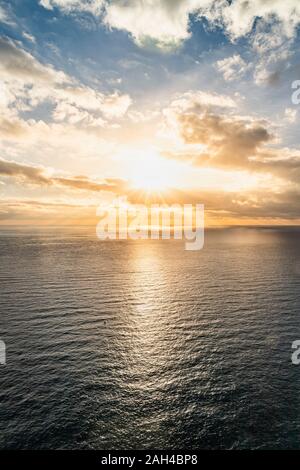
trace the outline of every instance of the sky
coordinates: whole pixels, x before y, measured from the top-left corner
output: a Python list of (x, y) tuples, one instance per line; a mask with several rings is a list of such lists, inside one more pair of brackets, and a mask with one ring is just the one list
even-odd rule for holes
[(115, 0), (0, 0), (0, 225), (95, 224), (97, 207), (112, 204), (118, 196), (128, 203), (204, 204), (207, 225), (287, 225), (300, 223), (300, 171), (299, 104), (292, 98), (294, 81), (300, 80), (300, 0)]

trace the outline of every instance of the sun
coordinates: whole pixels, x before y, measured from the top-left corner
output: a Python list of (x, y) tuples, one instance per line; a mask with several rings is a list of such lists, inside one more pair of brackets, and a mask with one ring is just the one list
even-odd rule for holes
[(149, 192), (162, 192), (168, 189), (174, 182), (174, 173), (169, 161), (163, 158), (156, 152), (151, 149), (151, 150), (145, 152), (135, 160), (133, 167), (130, 173), (130, 179), (132, 187)]

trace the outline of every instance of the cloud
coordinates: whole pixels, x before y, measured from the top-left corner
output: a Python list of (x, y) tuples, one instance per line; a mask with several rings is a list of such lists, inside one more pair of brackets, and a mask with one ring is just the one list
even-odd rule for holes
[[(280, 189), (270, 187), (268, 191), (257, 189), (242, 191), (215, 189), (211, 190), (198, 188), (170, 189), (164, 195), (164, 203), (169, 204), (192, 204), (201, 203), (205, 204), (207, 219), (215, 219), (229, 222), (246, 219), (259, 222), (260, 219), (267, 220), (300, 220), (300, 187), (284, 187)], [(142, 204), (161, 203), (161, 196), (154, 193), (149, 196), (140, 191), (132, 191), (125, 180), (117, 178), (107, 178), (101, 181), (93, 180), (84, 176), (54, 176), (53, 171), (45, 168), (0, 159), (0, 175), (4, 178), (10, 178), (16, 183), (28, 184), (47, 189), (43, 197), (49, 196), (49, 187), (59, 188), (64, 187), (76, 192), (78, 195), (86, 192), (115, 194), (125, 196), (130, 204)], [(0, 219), (2, 223), (6, 222), (13, 223), (18, 221), (29, 223), (48, 221), (55, 217), (56, 222), (67, 220), (76, 220), (81, 223), (95, 223), (95, 208), (96, 200), (87, 200), (82, 202), (78, 199), (68, 198), (64, 192), (64, 199), (38, 200), (21, 199), (17, 200), (1, 200), (0, 205)], [(287, 165), (291, 168), (291, 160)]]
[(47, 9), (60, 8), (63, 12), (68, 13), (76, 11), (87, 11), (92, 13), (97, 16), (102, 15), (103, 22), (109, 27), (127, 31), (139, 45), (146, 44), (150, 42), (157, 44), (159, 47), (166, 48), (177, 46), (183, 41), (190, 37), (189, 26), (189, 15), (198, 9), (201, 3), (209, 4), (211, 0), (132, 0), (129, 2), (125, 0), (88, 0), (84, 1), (76, 0), (40, 0), (40, 5)]
[(48, 171), (44, 168), (28, 165), (2, 159), (0, 159), (0, 175), (4, 177), (8, 177), (32, 184), (44, 186), (49, 186), (53, 185), (60, 186), (64, 186), (76, 190), (97, 192), (104, 191), (117, 192), (124, 189), (127, 183), (123, 180), (118, 178), (107, 178), (100, 182), (92, 180), (90, 178), (83, 176), (64, 177), (54, 176), (50, 176)]
[(180, 117), (186, 114), (188, 115), (197, 114), (213, 108), (217, 111), (225, 110), (229, 112), (237, 107), (235, 100), (229, 96), (216, 93), (212, 93), (192, 90), (176, 96), (174, 98), (170, 103), (168, 107), (163, 110), (163, 114), (170, 127), (176, 127)]
[(21, 199), (13, 198), (8, 198), (0, 200), (0, 223), (3, 224), (45, 224), (49, 225), (68, 224), (78, 224), (80, 223), (96, 225), (97, 221), (95, 215), (96, 210), (95, 205), (85, 203), (80, 205), (80, 202), (73, 203), (68, 201), (60, 200), (49, 201), (48, 199), (42, 200), (37, 200), (25, 198)]
[(35, 38), (32, 34), (28, 33), (25, 30), (22, 34), (25, 39), (30, 42), (35, 44), (36, 43), (36, 39)]
[(0, 5), (0, 23), (3, 23), (10, 26), (16, 26), (14, 22), (10, 17), (10, 16), (6, 10)]
[(255, 81), (258, 84), (266, 84), (275, 85), (279, 82), (281, 74), (289, 67), (289, 60), (293, 53), (292, 48), (293, 38), (286, 38), (284, 34), (282, 23), (277, 22), (267, 25), (258, 24), (250, 42), (256, 59), (254, 75)]
[(4, 22), (4, 23), (8, 21), (8, 18), (6, 13), (4, 9), (0, 6), (0, 22)]
[(84, 11), (92, 13), (96, 15), (100, 14), (101, 12), (104, 1), (102, 0), (40, 0), (39, 3), (40, 5), (49, 10), (51, 10), (56, 7), (61, 8), (64, 12), (68, 13), (74, 11)]
[(200, 20), (204, 17), (212, 25), (222, 26), (232, 41), (248, 35), (257, 27), (261, 36), (270, 43), (276, 39), (274, 35), (271, 42), (268, 38), (269, 32), (263, 30), (275, 21), (279, 26), (280, 34), (276, 41), (282, 41), (286, 38), (291, 38), (295, 36), (296, 30), (300, 22), (300, 5), (298, 0), (250, 0), (233, 0), (229, 2), (225, 0), (133, 0), (129, 1), (125, 0), (40, 0), (40, 5), (48, 9), (58, 8), (67, 13), (78, 11), (87, 11), (99, 17), (109, 27), (127, 31), (140, 46), (152, 42), (163, 48), (168, 48), (177, 46), (190, 37), (190, 16), (195, 14)]
[(282, 0), (234, 0), (228, 3), (226, 0), (216, 1), (212, 0), (208, 6), (200, 9), (200, 14), (205, 15), (212, 23), (221, 24), (233, 40), (247, 35), (253, 31), (256, 19), (262, 32), (263, 27), (275, 21), (279, 22), (281, 26), (281, 32), (286, 37), (293, 37), (300, 22), (300, 5), (298, 0), (287, 0), (283, 3)]
[(27, 180), (32, 183), (41, 184), (48, 184), (49, 180), (43, 173), (42, 169), (30, 166), (4, 160), (0, 159), (0, 175), (5, 176), (23, 179)]
[(0, 85), (0, 103), (5, 101), (7, 108), (14, 109), (14, 113), (29, 110), (46, 101), (51, 102), (55, 108), (53, 114), (54, 118), (61, 121), (65, 120), (72, 123), (79, 122), (83, 125), (104, 125), (106, 119), (110, 120), (123, 117), (131, 104), (131, 99), (128, 94), (123, 95), (117, 92), (110, 94), (105, 94), (86, 86), (79, 84), (76, 80), (62, 72), (40, 62), (18, 44), (7, 38), (0, 38), (0, 70), (2, 81)]
[(246, 38), (252, 50), (252, 63), (247, 62), (238, 53), (218, 61), (216, 67), (223, 75), (227, 81), (240, 79), (243, 75), (252, 69), (254, 73), (254, 80), (257, 85), (277, 85), (283, 73), (288, 67), (288, 60), (293, 53), (292, 47), (300, 21), (300, 5), (299, 0), (236, 0), (120, 0), (41, 0), (40, 4), (48, 9), (59, 8), (66, 14), (86, 11), (96, 16), (97, 20), (109, 28), (121, 30), (127, 32), (139, 46), (155, 45), (163, 50), (171, 50), (178, 47), (185, 41), (191, 37), (191, 21), (207, 21), (210, 28), (220, 27), (227, 36), (230, 41), (235, 42), (241, 38)]
[(86, 177), (82, 177), (77, 177), (69, 178), (59, 177), (51, 178), (50, 183), (68, 187), (72, 189), (79, 190), (96, 192), (105, 191), (115, 192), (119, 193), (126, 185), (125, 181), (121, 179), (115, 178), (106, 179), (102, 182), (97, 182), (90, 179)]
[[(81, 168), (80, 172), (88, 171), (92, 172), (94, 168), (106, 168), (109, 172), (111, 158), (119, 144), (114, 140), (107, 138), (103, 135), (103, 127), (99, 127), (95, 122), (89, 125), (78, 123), (72, 124), (68, 122), (63, 122), (47, 123), (41, 120), (30, 119), (26, 120), (22, 119), (17, 116), (6, 116), (0, 112), (0, 153), (2, 158), (19, 161), (26, 160), (30, 154), (31, 161), (46, 162), (48, 165), (61, 167), (61, 162), (63, 162), (62, 168), (68, 171), (68, 168), (75, 166)], [(111, 130), (107, 129), (108, 134)]]
[(151, 41), (161, 47), (166, 48), (177, 46), (183, 41), (190, 37), (189, 26), (189, 15), (198, 10), (200, 3), (205, 4), (210, 1), (188, 0), (132, 0), (130, 3), (123, 0), (116, 0), (107, 4), (104, 18), (104, 22), (111, 27), (128, 31), (137, 43), (141, 45), (149, 43)]
[(249, 67), (240, 55), (236, 54), (232, 56), (216, 62), (216, 66), (217, 70), (221, 73), (226, 81), (238, 80), (245, 74)]
[[(293, 221), (300, 222), (300, 192), (299, 188), (290, 188), (279, 191), (277, 188), (271, 188), (267, 191), (258, 189), (243, 191), (225, 191), (221, 189), (215, 190), (188, 188), (184, 190), (175, 188), (164, 194), (163, 202), (168, 205), (177, 204), (204, 204), (206, 223), (208, 226), (214, 219), (219, 224), (236, 224), (245, 221), (248, 223), (278, 223), (278, 221), (289, 223)], [(131, 193), (128, 197), (128, 201), (132, 204), (162, 204), (161, 197), (154, 194), (148, 195), (146, 201), (144, 193)]]
[[(67, 87), (56, 89), (48, 97), (57, 103), (53, 114), (55, 119), (62, 120), (72, 123), (78, 122), (94, 125), (104, 125), (105, 121), (103, 118), (108, 119), (120, 118), (125, 115), (132, 102), (128, 94), (122, 95), (116, 92), (109, 95), (102, 94), (88, 87), (77, 86)], [(102, 119), (100, 117), (102, 114)]]
[(296, 122), (297, 118), (297, 109), (290, 108), (286, 108), (285, 111), (285, 119), (288, 123), (292, 123)]
[(199, 154), (199, 163), (203, 164), (227, 166), (239, 168), (243, 167), (248, 163), (250, 158), (258, 155), (262, 150), (263, 145), (270, 142), (272, 137), (268, 130), (259, 122), (248, 120), (244, 120), (238, 117), (226, 117), (205, 111), (199, 114), (192, 113), (182, 114), (178, 118), (181, 134), (186, 144), (200, 144), (204, 146), (203, 154)]
[(200, 13), (213, 25), (221, 26), (233, 42), (243, 37), (247, 37), (254, 54), (253, 59), (255, 71), (254, 76), (255, 81), (258, 85), (267, 84), (274, 85), (278, 83), (281, 75), (288, 66), (288, 60), (292, 54), (292, 45), (297, 33), (297, 29), (300, 23), (300, 3), (296, 0), (287, 0), (285, 3), (280, 0), (234, 0), (230, 2), (222, 0), (219, 2), (211, 2), (210, 7)]
[(105, 126), (105, 121), (100, 117), (94, 117), (92, 114), (85, 110), (80, 109), (74, 105), (63, 101), (57, 104), (54, 109), (52, 114), (55, 121), (60, 122), (66, 122), (72, 125), (79, 125), (87, 127), (101, 127)]
[(125, 0), (88, 0), (84, 1), (74, 0), (40, 0), (40, 5), (47, 9), (60, 8), (64, 13), (88, 11), (92, 13), (96, 16), (101, 17), (101, 21), (111, 28), (127, 31), (139, 45), (143, 45), (151, 43), (163, 48), (172, 48), (177, 46), (190, 37), (189, 25), (190, 19), (190, 15), (199, 11), (200, 7), (210, 6), (212, 0), (132, 0), (129, 2)]
[[(191, 93), (189, 108), (184, 101), (179, 98), (171, 103), (164, 113), (166, 121), (166, 126), (175, 130), (183, 140), (183, 146), (179, 152), (169, 150), (165, 152), (166, 157), (188, 162), (195, 166), (231, 170), (245, 171), (253, 173), (264, 173), (282, 180), (284, 186), (294, 185), (299, 186), (300, 174), (300, 152), (294, 149), (278, 147), (274, 145), (279, 138), (274, 134), (272, 123), (254, 117), (237, 115), (235, 108), (223, 108), (213, 104), (206, 105), (199, 103), (194, 107)], [(287, 108), (285, 112), (285, 120), (290, 123), (296, 121), (297, 111)]]
[[(300, 190), (288, 190), (284, 192), (273, 191), (265, 192), (232, 192), (200, 190), (196, 191), (182, 191), (174, 189), (167, 194), (164, 199), (164, 204), (196, 204), (202, 202), (205, 206), (206, 224), (215, 223), (253, 223), (262, 224), (284, 222), (289, 224), (292, 222), (299, 223), (300, 217)], [(97, 201), (90, 204), (58, 199), (50, 201), (46, 199), (42, 200), (8, 198), (0, 200), (0, 223), (14, 223), (39, 224), (48, 223), (56, 224), (63, 223), (91, 224), (94, 228), (99, 220), (96, 215)], [(145, 197), (139, 193), (134, 193), (128, 198), (128, 202), (132, 204), (145, 203)], [(161, 199), (153, 197), (151, 203), (161, 204)]]
[(12, 40), (5, 38), (0, 38), (0, 64), (1, 80), (12, 79), (30, 84), (48, 85), (59, 84), (70, 81), (70, 80), (63, 72), (57, 71), (50, 65), (47, 66), (40, 63), (29, 53), (17, 46)]
[[(131, 103), (129, 95), (116, 92), (107, 94), (82, 84), (68, 75), (47, 64), (43, 64), (28, 52), (21, 48), (21, 44), (6, 38), (0, 38), (0, 153), (3, 159), (22, 161), (30, 156), (31, 161), (46, 162), (51, 165), (60, 165), (60, 159), (64, 160), (63, 168), (67, 169), (70, 165), (82, 168), (88, 167), (91, 173), (91, 167), (96, 165), (101, 168), (106, 167), (108, 172), (109, 163), (113, 150), (117, 145), (117, 141), (104, 137), (125, 115)], [(43, 119), (35, 119), (35, 108), (40, 105), (47, 110)], [(65, 181), (60, 186), (69, 187), (73, 186), (79, 187), (80, 182)], [(87, 187), (87, 182), (83, 180), (82, 185)], [(98, 189), (94, 184), (93, 189)], [(54, 183), (58, 186), (58, 180)]]

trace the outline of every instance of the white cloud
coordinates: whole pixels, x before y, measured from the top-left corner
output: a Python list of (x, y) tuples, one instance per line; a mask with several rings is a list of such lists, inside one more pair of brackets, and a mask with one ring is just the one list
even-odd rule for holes
[(55, 7), (61, 8), (64, 11), (68, 13), (75, 10), (80, 11), (85, 11), (90, 12), (96, 15), (100, 14), (102, 9), (103, 4), (103, 0), (40, 0), (40, 5), (47, 9), (51, 10)]
[[(131, 103), (130, 95), (121, 95), (117, 93), (109, 95), (104, 95), (89, 88), (79, 87), (81, 88), (69, 88), (61, 90), (56, 90), (55, 96), (58, 103), (55, 108), (53, 114), (54, 119), (58, 121), (66, 121), (72, 124), (80, 123), (82, 125), (101, 126), (105, 126), (105, 120), (102, 118), (108, 119), (119, 118), (125, 115)], [(100, 112), (102, 117), (98, 116)]]
[[(123, 117), (131, 103), (131, 98), (127, 95), (116, 92), (107, 94), (79, 83), (71, 77), (48, 65), (43, 64), (30, 54), (21, 48), (21, 44), (2, 38), (0, 44), (0, 151), (2, 158), (15, 159), (19, 161), (30, 157), (33, 161), (57, 164), (61, 167), (79, 167), (84, 174), (87, 167), (97, 164), (102, 169), (109, 165), (106, 160), (102, 162), (101, 157), (110, 157), (116, 144), (104, 135), (109, 133), (110, 129), (118, 124), (118, 119)], [(35, 107), (46, 102), (52, 106), (52, 112), (47, 112), (45, 120), (38, 120), (31, 117), (24, 117), (23, 111), (32, 111), (31, 116), (35, 115)]]
[[(225, 80), (231, 80), (241, 77), (246, 70), (254, 69), (254, 81), (259, 85), (276, 83), (288, 65), (288, 60), (293, 54), (292, 46), (296, 32), (296, 27), (300, 21), (300, 4), (297, 3), (297, 8), (293, 9), (294, 1), (290, 0), (287, 4), (288, 15), (283, 14), (282, 5), (277, 2), (268, 2), (261, 0), (253, 0), (253, 2), (243, 2), (236, 0), (230, 5), (224, 6), (213, 13), (209, 17), (211, 21), (219, 21), (224, 27), (229, 34), (232, 40), (248, 35), (250, 45), (254, 54), (252, 57), (253, 63), (246, 66), (245, 62), (240, 56), (236, 55), (217, 62), (216, 67), (223, 73)], [(254, 26), (254, 21), (256, 17), (258, 20)]]
[(159, 47), (166, 48), (177, 46), (183, 41), (190, 37), (189, 26), (189, 15), (198, 11), (200, 7), (205, 7), (211, 4), (211, 0), (131, 0), (130, 2), (122, 0), (87, 0), (83, 1), (77, 0), (40, 0), (40, 5), (48, 9), (52, 9), (57, 6), (66, 13), (74, 11), (88, 11), (98, 16), (103, 12), (103, 21), (109, 27), (127, 31), (137, 43), (141, 45), (151, 41), (157, 44)]
[(138, 44), (142, 44), (150, 40), (155, 42), (162, 47), (169, 47), (176, 46), (190, 37), (189, 27), (189, 15), (197, 11), (201, 3), (208, 4), (211, 0), (133, 0), (129, 3), (122, 0), (116, 0), (107, 4), (104, 19), (105, 23), (111, 27), (124, 30), (129, 32)]
[[(260, 30), (259, 34), (262, 35), (265, 26), (275, 21), (279, 23), (281, 31), (279, 40), (282, 41), (286, 38), (292, 38), (295, 34), (296, 29), (300, 22), (300, 0), (241, 0), (234, 0), (230, 3), (226, 0), (133, 0), (129, 1), (120, 0), (40, 0), (40, 5), (48, 9), (59, 8), (66, 13), (77, 11), (88, 11), (97, 16), (101, 16), (103, 21), (110, 27), (127, 31), (139, 45), (152, 41), (161, 47), (169, 47), (176, 46), (190, 37), (189, 24), (189, 16), (196, 13), (199, 18), (204, 17), (212, 24), (221, 25), (233, 40), (248, 35), (253, 29), (256, 19), (260, 18), (256, 25)], [(267, 42), (268, 32), (263, 35)]]
[[(19, 47), (13, 41), (6, 39), (0, 39), (0, 71), (2, 81), (0, 91), (0, 105), (12, 108), (15, 112), (23, 110), (30, 110), (46, 100), (51, 102), (56, 106), (54, 116), (61, 120), (63, 115), (70, 122), (80, 122), (87, 125), (104, 123), (104, 119), (112, 119), (124, 116), (131, 103), (130, 97), (116, 92), (112, 94), (105, 94), (86, 86), (80, 85), (71, 77), (60, 71), (56, 70), (49, 65), (42, 64), (30, 54)], [(63, 107), (66, 111), (62, 112)]]
[(258, 59), (255, 66), (254, 79), (257, 84), (274, 84), (279, 81), (281, 73), (288, 67), (288, 59), (291, 57), (292, 53), (289, 42), (283, 44), (276, 49), (267, 51), (261, 54), (257, 55)]
[(170, 104), (170, 108), (177, 111), (190, 111), (196, 108), (206, 109), (211, 107), (218, 108), (236, 108), (236, 103), (232, 98), (228, 96), (215, 93), (211, 93), (200, 91), (190, 91), (176, 97)]
[(7, 19), (7, 18), (6, 14), (4, 10), (0, 5), (0, 20), (1, 22), (5, 22)]
[(204, 15), (210, 23), (222, 26), (229, 36), (232, 42), (242, 37), (248, 37), (251, 45), (256, 56), (254, 77), (256, 84), (269, 84), (276, 83), (279, 79), (279, 75), (286, 66), (285, 62), (292, 54), (291, 47), (297, 33), (297, 28), (300, 23), (300, 4), (299, 0), (234, 0), (230, 3), (226, 0), (222, 0), (215, 2), (212, 0), (207, 8), (201, 9), (200, 14)]
[(217, 70), (222, 73), (226, 81), (230, 81), (238, 79), (246, 72), (249, 67), (240, 55), (236, 54), (232, 56), (216, 62), (216, 66)]
[(96, 118), (86, 111), (80, 109), (75, 106), (64, 101), (57, 104), (53, 112), (53, 117), (55, 121), (61, 122), (65, 121), (71, 124), (75, 125), (80, 124), (86, 126), (100, 126), (100, 127), (105, 125), (105, 121), (100, 117)]
[(201, 8), (201, 12), (209, 19), (213, 22), (217, 21), (222, 23), (230, 35), (234, 39), (244, 36), (251, 32), (256, 18), (260, 18), (266, 24), (274, 21), (274, 18), (281, 22), (284, 35), (291, 38), (295, 33), (295, 29), (300, 22), (300, 4), (298, 0), (267, 0), (233, 0), (230, 4), (225, 0), (215, 2), (212, 0), (208, 8)]
[(131, 100), (129, 95), (120, 95), (119, 93), (115, 93), (108, 95), (103, 94), (89, 87), (75, 86), (68, 86), (63, 88), (59, 88), (55, 90), (52, 96), (53, 99), (76, 107), (96, 114), (100, 112), (104, 116), (109, 119), (120, 117), (124, 116), (131, 104)]
[(10, 19), (7, 13), (4, 8), (0, 5), (0, 23), (4, 23), (10, 25), (14, 25), (13, 21)]
[(284, 115), (285, 119), (288, 123), (292, 123), (296, 122), (297, 118), (297, 110), (292, 108), (287, 108), (285, 109), (285, 113)]
[(22, 34), (25, 39), (33, 43), (36, 43), (36, 40), (34, 36), (29, 33), (25, 32), (22, 33), (24, 34)]

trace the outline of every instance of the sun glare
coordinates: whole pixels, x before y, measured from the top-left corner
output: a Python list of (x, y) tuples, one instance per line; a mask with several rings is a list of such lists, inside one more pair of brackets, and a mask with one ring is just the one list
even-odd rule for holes
[(163, 158), (157, 153), (152, 150), (151, 151), (145, 152), (139, 158), (135, 160), (132, 170), (130, 173), (130, 178), (133, 188), (140, 189), (149, 192), (154, 192), (167, 190), (171, 186), (176, 183), (176, 177), (174, 169), (169, 161)]

